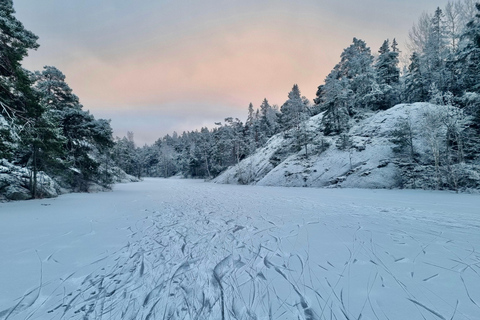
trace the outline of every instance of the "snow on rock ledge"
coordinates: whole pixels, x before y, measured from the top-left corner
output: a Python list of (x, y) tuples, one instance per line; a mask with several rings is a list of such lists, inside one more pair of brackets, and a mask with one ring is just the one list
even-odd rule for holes
[[(30, 170), (13, 165), (4, 159), (0, 159), (0, 200), (23, 200), (30, 199), (32, 196), (28, 187), (30, 183)], [(46, 198), (50, 198), (58, 196), (60, 188), (56, 182), (48, 176), (42, 172), (39, 172), (37, 176), (38, 185), (37, 186), (37, 191), (40, 196)]]
[(381, 188), (392, 188), (399, 187), (399, 174), (397, 166), (392, 162), (393, 156), (391, 139), (393, 131), (398, 128), (397, 123), (402, 119), (414, 119), (418, 126), (413, 130), (421, 130), (421, 120), (425, 111), (430, 108), (448, 108), (425, 103), (415, 103), (398, 105), (388, 110), (376, 113), (354, 124), (348, 133), (352, 147), (348, 150), (341, 150), (337, 147), (339, 136), (324, 136), (321, 132), (321, 115), (314, 116), (308, 121), (307, 128), (315, 136), (312, 143), (308, 146), (310, 154), (306, 158), (304, 150), (291, 152), (293, 141), (281, 133), (271, 138), (265, 146), (252, 155), (235, 166), (228, 169), (213, 181), (217, 183), (242, 184), (254, 184), (268, 186), (317, 187)]
[[(31, 172), (29, 169), (17, 166), (4, 159), (0, 159), (0, 201), (5, 200), (24, 200), (31, 199), (32, 195), (29, 186), (30, 186)], [(61, 177), (56, 177), (57, 181), (42, 172), (38, 172), (37, 177), (37, 195), (41, 198), (49, 198), (56, 197), (61, 194), (73, 192), (73, 188), (70, 188), (66, 182), (62, 182)], [(140, 179), (127, 174), (117, 166), (109, 169), (111, 175), (114, 183), (121, 183), (138, 182)], [(88, 182), (88, 192), (98, 192), (111, 190), (94, 182)]]
[(128, 174), (118, 167), (113, 167), (111, 170), (111, 172), (113, 176), (113, 182), (116, 183), (124, 183), (137, 182), (141, 181), (140, 179), (134, 176)]

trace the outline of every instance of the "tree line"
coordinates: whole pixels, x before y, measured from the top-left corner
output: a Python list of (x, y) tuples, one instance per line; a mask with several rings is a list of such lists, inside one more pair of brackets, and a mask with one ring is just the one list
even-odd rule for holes
[(321, 135), (338, 136), (341, 148), (348, 148), (348, 131), (352, 124), (375, 112), (388, 109), (399, 103), (424, 102), (452, 106), (454, 111), (442, 115), (432, 114), (428, 126), (434, 129), (443, 128), (436, 138), (430, 136), (432, 157), (420, 157), (412, 142), (416, 139), (411, 123), (420, 119), (406, 119), (399, 124), (394, 137), (395, 151), (406, 172), (416, 166), (432, 166), (437, 189), (442, 185), (441, 177), (447, 169), (453, 172), (462, 164), (478, 161), (480, 122), (480, 5), (469, 0), (449, 2), (445, 8), (437, 8), (432, 14), (424, 13), (410, 31), (409, 62), (400, 64), (402, 54), (396, 39), (386, 39), (374, 54), (365, 41), (357, 38), (340, 54), (340, 59), (319, 87), (312, 102), (302, 96), (298, 85), (294, 85), (281, 106), (271, 105), (266, 98), (256, 108), (251, 102), (246, 113), (246, 122), (230, 117), (216, 123), (214, 127), (168, 135), (158, 139), (153, 145), (139, 147), (135, 145), (133, 132), (129, 132), (126, 137), (113, 139), (109, 120), (97, 119), (82, 107), (79, 100), (65, 81), (65, 75), (52, 65), (34, 73), (24, 69), (21, 64), (28, 51), (38, 49), (38, 37), (27, 29), (15, 18), (12, 0), (0, 2), (0, 157), (31, 170), (30, 187), (35, 198), (36, 194), (36, 174), (42, 170), (76, 191), (86, 190), (91, 181), (107, 186), (112, 182), (110, 167), (115, 164), (131, 175), (168, 177), (180, 174), (187, 177), (211, 178), (262, 148), (272, 136), (281, 133), (292, 141), (292, 151), (304, 150), (304, 154), (308, 157), (313, 139), (311, 131), (307, 129), (307, 120), (316, 115), (321, 117)]
[(388, 109), (399, 103), (430, 102), (439, 105), (450, 105), (456, 109), (448, 114), (424, 116), (432, 121), (427, 125), (433, 130), (443, 128), (442, 140), (432, 153), (438, 155), (427, 159), (419, 157), (416, 151), (406, 152), (408, 141), (416, 138), (408, 130), (408, 121), (424, 121), (420, 119), (406, 119), (400, 123), (393, 137), (397, 157), (410, 165), (402, 167), (407, 172), (412, 165), (427, 165), (435, 162), (435, 180), (439, 182), (440, 167), (453, 165), (478, 160), (480, 120), (480, 4), (469, 0), (449, 2), (444, 9), (437, 8), (433, 14), (423, 13), (410, 31), (408, 47), (410, 53), (408, 63), (400, 63), (402, 53), (395, 38), (385, 40), (375, 54), (364, 41), (354, 37), (352, 44), (343, 50), (339, 61), (318, 88), (313, 104), (302, 96), (296, 84), (288, 94), (288, 99), (280, 107), (270, 105), (267, 99), (263, 100), (258, 108), (249, 104), (246, 123), (242, 123), (239, 119), (226, 118), (223, 123), (216, 123), (216, 127), (164, 136), (156, 141), (153, 145), (136, 148), (132, 139), (125, 138), (116, 140), (115, 151), (125, 163), (121, 165), (127, 172), (143, 175), (167, 177), (179, 174), (190, 177), (214, 177), (265, 145), (269, 138), (280, 132), (293, 139), (293, 151), (303, 148), (308, 157), (308, 146), (312, 141), (311, 133), (306, 129), (306, 120), (315, 115), (322, 114), (322, 135), (339, 136), (343, 148), (348, 147), (348, 131), (352, 124), (375, 112)]

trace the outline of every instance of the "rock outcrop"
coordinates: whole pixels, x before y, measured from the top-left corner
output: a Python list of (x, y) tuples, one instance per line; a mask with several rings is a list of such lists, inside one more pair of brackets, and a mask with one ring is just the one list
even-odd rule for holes
[[(306, 148), (299, 148), (293, 137), (294, 133), (282, 132), (272, 137), (265, 146), (238, 164), (228, 169), (212, 181), (217, 183), (238, 184), (252, 184), (269, 186), (316, 187), (383, 188), (415, 188), (432, 189), (439, 188), (431, 181), (438, 180), (430, 174), (435, 171), (432, 164), (431, 136), (428, 131), (435, 131), (439, 138), (446, 136), (442, 128), (426, 129), (426, 120), (428, 114), (445, 115), (454, 111), (454, 107), (432, 105), (428, 103), (400, 104), (385, 111), (365, 113), (360, 117), (351, 121), (349, 131), (341, 135), (324, 136), (322, 130), (322, 114), (310, 118), (306, 123), (307, 132), (311, 138)], [(406, 161), (415, 168), (405, 169), (404, 162), (392, 150), (397, 146), (392, 142), (401, 122), (410, 121), (413, 147), (418, 158), (414, 161)], [(468, 188), (478, 188), (480, 184), (480, 176), (473, 174), (473, 164), (466, 166), (457, 165), (454, 179)], [(440, 188), (455, 189), (449, 181), (447, 171)]]
[[(30, 190), (30, 187), (32, 175), (30, 170), (12, 164), (4, 159), (0, 159), (0, 200), (24, 200), (32, 198), (32, 194)], [(61, 187), (51, 178), (41, 171), (37, 175), (37, 196), (44, 198), (49, 198), (56, 197), (61, 191)]]

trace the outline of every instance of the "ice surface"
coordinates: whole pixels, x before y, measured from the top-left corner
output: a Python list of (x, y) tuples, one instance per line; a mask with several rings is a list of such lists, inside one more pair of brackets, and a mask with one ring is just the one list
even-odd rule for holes
[(226, 185), (178, 179), (147, 179), (140, 183), (116, 185), (113, 192), (92, 194), (68, 194), (55, 199), (37, 200), (0, 204), (0, 319), (343, 319), (479, 319), (480, 308), (480, 197), (476, 195), (406, 190), (320, 189)]

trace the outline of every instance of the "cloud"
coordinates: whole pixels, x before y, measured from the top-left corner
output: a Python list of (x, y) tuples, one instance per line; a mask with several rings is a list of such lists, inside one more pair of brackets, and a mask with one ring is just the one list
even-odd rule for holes
[(88, 53), (82, 53), (81, 63), (73, 62), (67, 67), (70, 71), (69, 80), (74, 88), (81, 88), (80, 97), (92, 102), (117, 106), (137, 104), (148, 105), (160, 105), (174, 101), (229, 104), (246, 108), (251, 100), (260, 102), (268, 94), (274, 95), (270, 98), (282, 103), (293, 83), (313, 81), (318, 85), (325, 70), (318, 69), (331, 67), (320, 62), (326, 59), (324, 47), (299, 36), (294, 30), (281, 32), (272, 26), (249, 25), (234, 33), (218, 29), (210, 29), (189, 37), (177, 39), (174, 47), (168, 47), (161, 43), (153, 45), (128, 55), (118, 55), (109, 61)]
[(240, 118), (244, 118), (245, 110), (240, 110), (233, 112), (224, 105), (204, 105), (196, 103), (174, 103), (163, 105), (162, 108), (153, 108), (150, 106), (138, 106), (127, 108), (116, 109), (113, 113), (112, 108), (100, 109), (95, 112), (96, 118), (104, 118), (111, 119), (111, 124), (114, 129), (114, 136), (122, 137), (126, 135), (129, 130), (135, 133), (135, 141), (138, 146), (152, 143), (166, 134), (171, 134), (175, 131), (180, 134), (185, 131), (191, 131), (198, 130), (204, 127), (212, 128), (215, 127), (215, 122), (223, 122), (225, 117), (230, 116)]
[(194, 129), (219, 121), (228, 116), (244, 118), (250, 101), (257, 107), (265, 97), (273, 104), (282, 105), (294, 83), (298, 84), (304, 96), (313, 99), (317, 88), (338, 61), (341, 53), (356, 36), (365, 40), (374, 53), (386, 38), (396, 37), (401, 46), (416, 16), (426, 9), (434, 11), (438, 1), (393, 0), (337, 1), (305, 0), (301, 2), (285, 0), (200, 1), (144, 0), (134, 4), (128, 0), (88, 0), (78, 1), (48, 0), (42, 1), (26, 0), (15, 3), (20, 20), (25, 22), (26, 27), (39, 34), (41, 47), (25, 61), (25, 67), (37, 71), (45, 65), (54, 65), (65, 73), (69, 84), (85, 106), (97, 117), (111, 118), (114, 131), (121, 136), (128, 130), (136, 132), (136, 136), (150, 143), (165, 133)]

